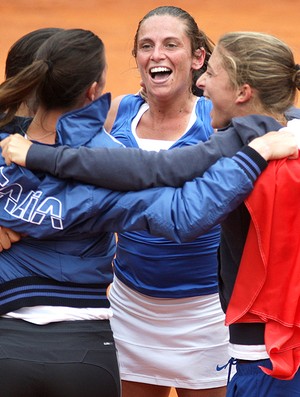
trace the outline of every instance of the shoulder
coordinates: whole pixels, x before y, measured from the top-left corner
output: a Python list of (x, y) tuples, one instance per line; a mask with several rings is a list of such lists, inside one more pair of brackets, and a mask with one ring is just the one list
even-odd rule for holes
[(294, 106), (290, 107), (285, 113), (285, 117), (286, 115), (287, 120), (298, 119), (300, 119), (300, 109)]
[(122, 100), (126, 95), (120, 95), (112, 100), (110, 109), (107, 116), (106, 120), (104, 124), (105, 130), (108, 132), (110, 132), (114, 123), (119, 107), (120, 103)]
[(126, 117), (137, 112), (142, 103), (144, 103), (144, 99), (140, 95), (129, 94), (127, 95), (122, 95), (117, 97), (113, 100), (104, 126), (107, 132), (111, 132), (114, 124), (117, 118), (122, 117)]

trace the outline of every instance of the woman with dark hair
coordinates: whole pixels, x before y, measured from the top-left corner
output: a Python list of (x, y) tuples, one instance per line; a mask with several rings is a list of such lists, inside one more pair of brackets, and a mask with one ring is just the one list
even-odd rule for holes
[[(32, 63), (39, 47), (50, 37), (54, 34), (64, 30), (60, 28), (41, 28), (30, 32), (19, 38), (10, 48), (7, 55), (5, 67), (5, 78), (8, 79), (16, 75), (27, 66)], [(23, 130), (30, 121), (24, 117), (32, 117), (36, 110), (36, 101), (33, 94), (33, 98), (26, 98), (24, 102), (20, 104), (15, 114), (14, 121), (7, 125), (8, 131), (17, 132)], [(11, 230), (6, 228), (0, 228), (0, 250), (9, 248), (11, 242), (15, 242), (19, 240), (20, 236)]]
[[(0, 387), (2, 396), (90, 396), (120, 397), (120, 384), (117, 357), (109, 322), (111, 311), (106, 296), (106, 288), (111, 279), (111, 265), (115, 243), (113, 236), (109, 234), (105, 242), (99, 233), (84, 233), (79, 226), (76, 232), (65, 234), (59, 238), (39, 240), (25, 236), (9, 250), (0, 253), (1, 273), (1, 312), (0, 322), (1, 370)], [(0, 106), (5, 116), (1, 119), (2, 137), (8, 134), (20, 105), (27, 99), (36, 95), (38, 105), (31, 123), (27, 122), (19, 132), (39, 142), (51, 144), (67, 142), (77, 145), (90, 143), (104, 135), (107, 145), (118, 146), (103, 130), (99, 121), (108, 108), (109, 100), (107, 96), (94, 101), (101, 93), (105, 82), (106, 64), (104, 45), (99, 37), (86, 29), (59, 30), (39, 47), (30, 63), (21, 67), (17, 74), (11, 75), (0, 87)], [(42, 181), (47, 185), (49, 181), (45, 175), (24, 174), (19, 184), (12, 182), (11, 194), (6, 190), (8, 179), (16, 182), (21, 170), (13, 169), (10, 177), (1, 166), (1, 183), (2, 199), (10, 197), (20, 209), (19, 219), (30, 219), (34, 212), (35, 195), (27, 192)], [(56, 132), (56, 123), (59, 116), (95, 102), (100, 107), (99, 112), (93, 111), (93, 105), (89, 109), (91, 118), (97, 119), (97, 128), (88, 133), (79, 135)], [(50, 198), (35, 213), (35, 218), (38, 223), (49, 213), (53, 228), (59, 228), (61, 223), (59, 201)], [(31, 216), (25, 201), (17, 201), (27, 189), (25, 195), (31, 208)]]

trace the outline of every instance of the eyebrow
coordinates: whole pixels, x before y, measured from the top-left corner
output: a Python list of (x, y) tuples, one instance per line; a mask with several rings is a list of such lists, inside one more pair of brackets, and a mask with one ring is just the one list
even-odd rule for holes
[[(162, 41), (172, 40), (181, 41), (181, 39), (177, 37), (173, 36), (170, 36), (163, 38)], [(155, 41), (150, 37), (144, 36), (146, 37), (141, 37), (138, 41), (138, 42), (147, 41)]]

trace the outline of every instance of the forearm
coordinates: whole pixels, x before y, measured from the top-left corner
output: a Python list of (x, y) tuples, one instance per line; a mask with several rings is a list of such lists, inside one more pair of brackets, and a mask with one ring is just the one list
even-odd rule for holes
[(151, 234), (177, 241), (189, 241), (206, 232), (213, 226), (217, 224), (222, 220), (244, 200), (253, 189), (254, 183), (262, 171), (267, 166), (267, 162), (252, 149), (247, 147), (240, 151), (232, 158), (223, 158), (216, 162), (203, 176), (186, 183), (182, 188), (170, 188), (148, 189), (141, 192), (130, 192), (126, 194), (111, 194), (108, 203), (104, 206), (104, 199), (99, 197), (100, 189), (95, 190), (95, 200), (98, 200), (99, 204), (105, 207), (105, 211), (95, 211), (88, 223), (91, 231), (98, 227), (100, 230), (120, 232), (125, 231), (148, 230)]
[(185, 184), (182, 189), (176, 189), (172, 198), (171, 204), (164, 201), (163, 196), (160, 197), (158, 201), (154, 201), (147, 214), (151, 227), (157, 226), (157, 230), (163, 235), (168, 224), (166, 219), (170, 218), (174, 223), (174, 232), (175, 238), (171, 234), (168, 238), (183, 242), (192, 240), (202, 234), (207, 232), (210, 228), (224, 220), (228, 214), (238, 207), (252, 191), (255, 182), (261, 173), (267, 167), (267, 162), (254, 151), (250, 148), (245, 148), (232, 158), (222, 158), (211, 167), (203, 176)]
[[(17, 196), (24, 207), (34, 197), (34, 207), (29, 207), (30, 211), (20, 213), (18, 203), (11, 203), (9, 195), (6, 200), (1, 200), (1, 224), (34, 237), (42, 238), (77, 231), (79, 222), (81, 232), (93, 232), (137, 230), (147, 230), (156, 235), (179, 241), (193, 238), (206, 231), (212, 226), (217, 223), (245, 198), (252, 189), (256, 179), (267, 163), (251, 148), (246, 148), (231, 159), (221, 159), (204, 174), (202, 178), (197, 178), (178, 189), (169, 188), (155, 189), (149, 189), (141, 192), (120, 193), (81, 184), (71, 183), (64, 183), (49, 176), (40, 181), (28, 170), (19, 173), (17, 178), (16, 167), (7, 167), (5, 175), (6, 181), (11, 181), (13, 186), (17, 186), (21, 194)], [(7, 186), (3, 193), (11, 191), (11, 187)]]
[(166, 151), (150, 152), (132, 148), (118, 148), (114, 149), (100, 148), (90, 149), (83, 147), (76, 149), (65, 147), (54, 148), (37, 145), (31, 146), (26, 159), (26, 167), (50, 173), (60, 178), (69, 178), (111, 189), (121, 191), (138, 190), (156, 186), (182, 186), (184, 182), (201, 175), (222, 156), (221, 149), (212, 143), (208, 142), (192, 146)]
[(281, 126), (271, 118), (259, 116), (250, 116), (248, 117), (234, 119), (231, 127), (212, 135), (208, 141), (192, 146), (177, 148), (171, 150), (156, 152), (148, 152), (140, 149), (126, 148), (117, 149), (100, 148), (90, 149), (82, 147), (78, 149), (72, 149), (67, 147), (51, 148), (43, 146), (32, 145), (28, 153), (26, 165), (31, 169), (49, 172), (60, 178), (70, 178), (114, 190), (124, 191), (145, 189), (156, 186), (182, 186), (185, 182), (200, 176), (221, 157), (231, 157), (239, 150), (246, 145), (256, 137), (264, 134)]

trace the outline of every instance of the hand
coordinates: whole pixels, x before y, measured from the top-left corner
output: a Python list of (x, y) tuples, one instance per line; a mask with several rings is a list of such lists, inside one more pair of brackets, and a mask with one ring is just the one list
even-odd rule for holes
[(21, 236), (19, 233), (13, 231), (13, 230), (5, 228), (0, 226), (0, 252), (1, 252), (10, 248), (12, 244), (20, 240)]
[(2, 155), (8, 167), (11, 163), (15, 163), (21, 166), (26, 166), (26, 157), (29, 149), (32, 144), (31, 142), (23, 137), (19, 134), (13, 134), (6, 138), (0, 142), (0, 146), (2, 149)]
[(300, 148), (300, 119), (293, 119), (289, 121), (288, 122), (287, 127), (284, 127), (280, 130), (286, 130), (294, 133), (297, 140), (299, 150)]
[(297, 140), (295, 134), (287, 129), (283, 129), (279, 131), (273, 131), (268, 133), (263, 136), (256, 138), (251, 142), (250, 142), (249, 146), (256, 150), (259, 154), (267, 160), (274, 160), (283, 158), (287, 157), (291, 159), (297, 159), (299, 156), (299, 150)]

